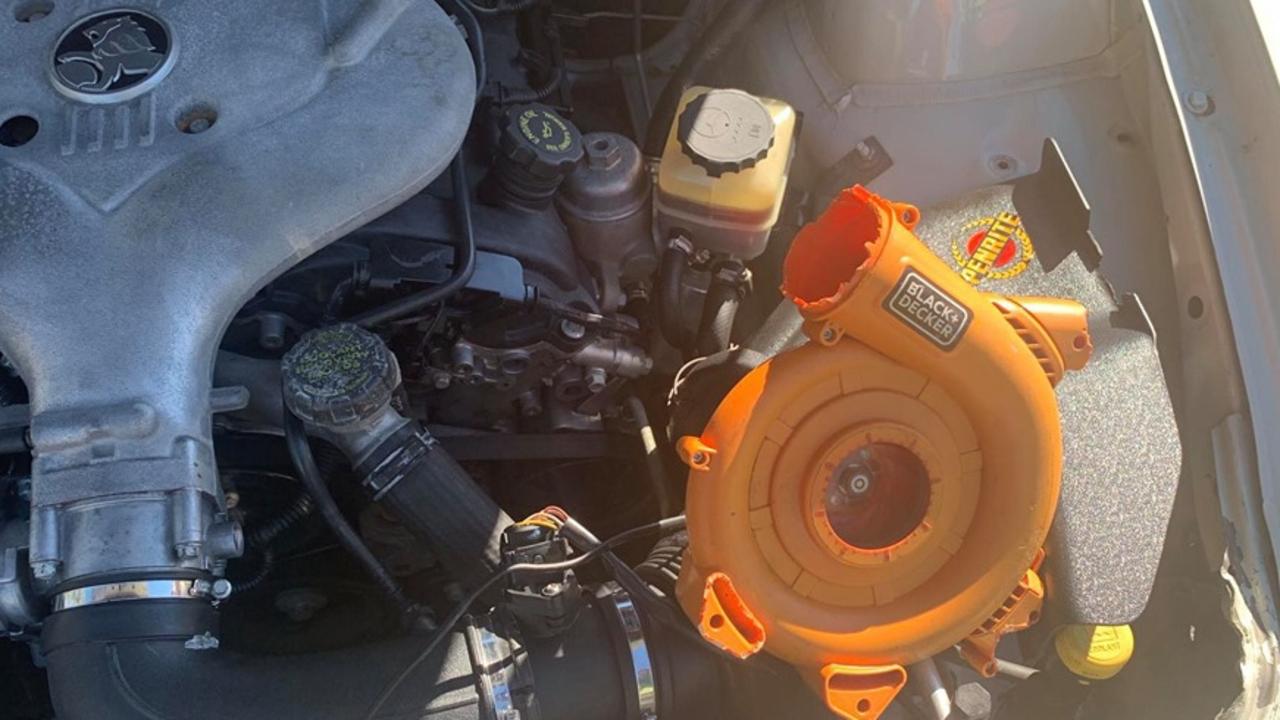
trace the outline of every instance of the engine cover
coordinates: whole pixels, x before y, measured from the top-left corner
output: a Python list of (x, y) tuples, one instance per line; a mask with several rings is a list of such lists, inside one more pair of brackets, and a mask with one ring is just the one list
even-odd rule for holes
[(417, 0), (333, 0), (279, 3), (227, 0), (220, 2), (143, 2), (124, 10), (108, 2), (57, 3), (47, 16), (19, 7), (0, 27), (0, 230), (0, 351), (16, 365), (30, 390), (34, 453), (31, 561), (40, 582), (65, 588), (99, 575), (198, 573), (235, 545), (211, 536), (221, 504), (210, 439), (210, 377), (215, 350), (231, 316), (265, 282), (332, 240), (396, 205), (440, 174), (462, 143), (476, 93), (472, 61), (457, 29), (436, 3)]

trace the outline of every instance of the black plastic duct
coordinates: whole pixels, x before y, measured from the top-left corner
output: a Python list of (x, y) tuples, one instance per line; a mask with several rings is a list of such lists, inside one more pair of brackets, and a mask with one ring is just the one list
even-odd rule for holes
[[(365, 718), (387, 684), (420, 654), (426, 639), (415, 637), (337, 651), (294, 656), (248, 656), (216, 649), (195, 649), (217, 621), (213, 609), (201, 601), (126, 601), (64, 611), (48, 617), (43, 634), (52, 696), (59, 720), (134, 720), (138, 718), (195, 720), (258, 719), (356, 720)], [(627, 637), (615, 608), (607, 598), (593, 600), (565, 634), (526, 645), (495, 660), (490, 646), (479, 648), (474, 629), (456, 632), (406, 678), (373, 717), (387, 719), (477, 720), (495, 717), (491, 690), (495, 669), (518, 668), (531, 682), (509, 688), (517, 703), (529, 703), (530, 692), (541, 718), (561, 720), (639, 720), (636, 674)], [(659, 717), (670, 719), (714, 717), (720, 693), (721, 665), (685, 640), (645, 622), (646, 646), (653, 664)]]

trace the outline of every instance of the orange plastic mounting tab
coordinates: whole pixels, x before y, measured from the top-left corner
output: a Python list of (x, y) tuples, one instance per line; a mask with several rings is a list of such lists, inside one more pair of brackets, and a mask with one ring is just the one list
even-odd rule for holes
[(704, 586), (698, 625), (701, 633), (708, 642), (741, 660), (751, 656), (763, 649), (766, 637), (764, 627), (737, 593), (730, 578), (723, 573), (713, 573), (707, 579)]
[(712, 457), (716, 454), (716, 450), (705, 444), (700, 438), (693, 436), (683, 436), (676, 442), (676, 452), (681, 461), (693, 471), (705, 472), (709, 470)]
[[(977, 629), (959, 645), (961, 654), (974, 669), (985, 677), (993, 677), (996, 673), (996, 648), (1003, 635), (1028, 628), (1039, 620), (1044, 598), (1043, 584), (1035, 569), (1028, 569), (1019, 584), (992, 617)], [(1042, 550), (1034, 565), (1038, 566), (1043, 554)]]
[(899, 665), (865, 667), (830, 664), (821, 669), (823, 695), (829, 708), (840, 717), (849, 720), (874, 720), (880, 716), (905, 685), (907, 678), (906, 670)]

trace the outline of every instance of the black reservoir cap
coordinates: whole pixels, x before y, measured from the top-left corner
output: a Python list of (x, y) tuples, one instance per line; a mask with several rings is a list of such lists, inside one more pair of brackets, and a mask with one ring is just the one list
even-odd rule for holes
[(541, 104), (525, 104), (509, 108), (502, 117), (499, 150), (500, 154), (496, 170), (498, 185), (506, 199), (526, 207), (541, 208), (547, 207), (561, 182), (581, 160), (584, 154), (581, 133), (574, 125), (549, 107)]
[(688, 103), (680, 116), (677, 126), (677, 137), (685, 154), (714, 177), (751, 168), (766, 157), (774, 142), (775, 128), (772, 116), (762, 101), (747, 92), (730, 89), (713, 89), (699, 96)]
[(282, 359), (284, 399), (289, 409), (303, 421), (322, 427), (336, 429), (352, 425), (368, 419), (389, 404), (400, 381), (400, 371), (395, 357), (379, 337), (353, 324), (345, 323), (310, 331)]

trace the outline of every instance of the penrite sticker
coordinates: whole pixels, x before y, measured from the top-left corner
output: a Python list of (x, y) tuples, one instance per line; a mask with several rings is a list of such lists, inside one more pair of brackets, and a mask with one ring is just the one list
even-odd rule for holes
[(1002, 212), (993, 217), (984, 217), (966, 223), (961, 231), (967, 234), (963, 240), (953, 239), (951, 244), (952, 256), (958, 267), (960, 275), (970, 284), (975, 286), (988, 278), (998, 280), (1013, 278), (1026, 270), (1034, 256), (1033, 246), (1017, 214), (1009, 212)]
[(951, 350), (959, 341), (967, 329), (972, 318), (971, 311), (915, 270), (908, 268), (903, 274), (882, 306), (914, 330), (944, 351)]

